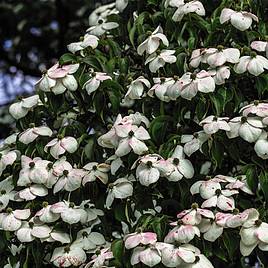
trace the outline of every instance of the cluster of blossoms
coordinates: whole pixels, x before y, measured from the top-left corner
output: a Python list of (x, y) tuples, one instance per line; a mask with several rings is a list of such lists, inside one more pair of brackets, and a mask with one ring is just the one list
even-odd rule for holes
[[(237, 88), (242, 79), (257, 79), (264, 76), (268, 66), (268, 42), (252, 39), (248, 40), (250, 47), (242, 47), (231, 35), (234, 27), (243, 32), (251, 28), (253, 21), (258, 22), (258, 17), (249, 12), (224, 8), (220, 10), (217, 27), (225, 27), (230, 20), (229, 32), (223, 45), (208, 45), (202, 40), (193, 47), (183, 39), (183, 33), (192, 20), (206, 26), (204, 5), (198, 1), (164, 0), (156, 17), (140, 10), (146, 6), (136, 6), (135, 1), (118, 0), (114, 3), (98, 7), (89, 17), (90, 27), (81, 39), (68, 45), (69, 53), (59, 59), (57, 63), (46, 71), (36, 85), (37, 95), (21, 99), (10, 106), (10, 113), (18, 121), (16, 133), (4, 140), (0, 148), (0, 230), (6, 232), (10, 249), (5, 268), (27, 266), (28, 256), (33, 250), (29, 243), (35, 243), (45, 250), (39, 262), (42, 267), (53, 265), (60, 267), (82, 266), (87, 268), (116, 267), (129, 267), (137, 265), (191, 268), (213, 268), (214, 260), (205, 255), (206, 249), (198, 240), (213, 242), (229, 233), (235, 232), (240, 235), (240, 251), (243, 256), (248, 256), (253, 252), (268, 251), (268, 233), (267, 214), (252, 207), (244, 200), (252, 198), (265, 207), (262, 195), (266, 198), (267, 177), (260, 182), (250, 180), (250, 174), (256, 174), (260, 165), (262, 174), (266, 167), (262, 160), (268, 159), (268, 104), (263, 101), (240, 100), (237, 91), (230, 97), (231, 88), (226, 88), (235, 81)], [(231, 142), (235, 137), (239, 144), (243, 142), (253, 143), (256, 154), (252, 157), (256, 166), (252, 171), (242, 155), (236, 163), (225, 162), (229, 152), (223, 144), (220, 151), (216, 143)], [(180, 37), (164, 30), (169, 24), (182, 26)], [(125, 17), (134, 5), (136, 7), (130, 18), (127, 26), (119, 21)], [(27, 252), (27, 258), (22, 260), (15, 257), (22, 251)], [(204, 107), (195, 108), (197, 97)], [(226, 100), (234, 102), (225, 111)], [(190, 29), (186, 38), (193, 37), (194, 30)], [(187, 201), (190, 205), (195, 197), (197, 201), (188, 209)], [(201, 169), (206, 165), (210, 166), (208, 172)], [(19, 249), (17, 241), (24, 244)], [(221, 172), (226, 175), (213, 175)]]

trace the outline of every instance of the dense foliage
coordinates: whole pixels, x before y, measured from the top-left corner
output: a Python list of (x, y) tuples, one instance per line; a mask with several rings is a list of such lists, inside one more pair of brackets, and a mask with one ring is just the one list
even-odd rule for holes
[(114, 3), (100, 7), (91, 14), (89, 20), (90, 25), (85, 35), (67, 46), (69, 53), (64, 54), (55, 65), (45, 71), (36, 85), (36, 95), (21, 99), (10, 106), (9, 111), (16, 120), (16, 132), (5, 140), (1, 146), (0, 217), (0, 238), (1, 267), (69, 267), (73, 266), (98, 267), (174, 267), (182, 268), (237, 267), (251, 267), (257, 262), (267, 268), (268, 234), (268, 177), (267, 166), (268, 152), (267, 127), (268, 123), (267, 82), (268, 59), (267, 24), (264, 5), (259, 1), (216, 1), (150, 0), (144, 1), (118, 0)]

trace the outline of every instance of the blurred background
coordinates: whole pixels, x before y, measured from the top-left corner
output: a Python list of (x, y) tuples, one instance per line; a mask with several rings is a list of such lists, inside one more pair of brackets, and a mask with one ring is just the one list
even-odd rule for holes
[(41, 76), (41, 71), (52, 66), (55, 62), (63, 53), (67, 52), (66, 45), (72, 42), (77, 41), (88, 27), (88, 17), (93, 10), (99, 6), (114, 1), (108, 0), (15, 0), (1, 0), (0, 3), (0, 107), (0, 139), (7, 136), (9, 133), (13, 120), (8, 114), (8, 106), (18, 96), (31, 94), (35, 83)]

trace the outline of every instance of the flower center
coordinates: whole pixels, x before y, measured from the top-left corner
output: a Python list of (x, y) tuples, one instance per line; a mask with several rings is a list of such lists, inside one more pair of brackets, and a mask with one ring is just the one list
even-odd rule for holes
[(60, 140), (64, 138), (64, 135), (62, 134), (58, 134), (57, 136), (58, 140)]
[(111, 182), (108, 186), (109, 189), (112, 189), (114, 186), (113, 182), (112, 184)]
[(69, 206), (70, 208), (74, 208), (75, 204), (72, 202), (70, 202)]
[(224, 46), (220, 45), (218, 45), (217, 48), (220, 52), (221, 51), (224, 49)]
[(29, 166), (31, 169), (35, 167), (35, 163), (33, 161), (29, 163)]
[(101, 19), (99, 19), (98, 22), (98, 24), (102, 24), (104, 21)]
[(30, 123), (29, 126), (29, 128), (34, 128), (35, 126), (35, 124), (34, 123)]
[(146, 165), (147, 165), (148, 168), (151, 168), (153, 165), (152, 161), (147, 161)]
[(65, 254), (66, 253), (69, 253), (70, 251), (70, 247), (68, 246), (67, 245), (64, 249)]
[(200, 261), (200, 257), (198, 256), (196, 256), (195, 259), (195, 263), (198, 263)]
[(29, 227), (32, 229), (34, 227), (34, 223), (33, 222), (29, 222)]
[(256, 107), (259, 103), (259, 101), (258, 100), (254, 100), (254, 102), (253, 102)]
[(47, 165), (47, 169), (50, 169), (48, 170), (52, 169), (53, 165), (53, 163), (48, 163)]
[(194, 80), (196, 79), (196, 74), (194, 73), (192, 73), (190, 77), (193, 81)]
[(243, 116), (242, 118), (241, 116), (241, 123), (243, 124), (247, 122), (247, 117)]
[(42, 207), (45, 208), (48, 206), (48, 202), (44, 201), (42, 204)]
[(6, 194), (6, 190), (1, 190), (0, 194), (1, 192), (1, 196), (2, 195)]
[(221, 193), (221, 189), (217, 189), (215, 192), (215, 193), (218, 197)]
[(217, 121), (218, 120), (217, 116), (214, 116), (213, 119), (213, 121)]
[(131, 130), (128, 134), (129, 137), (133, 137), (134, 136), (134, 132)]
[(240, 211), (238, 210), (240, 209), (235, 208), (233, 211), (234, 216), (235, 215), (238, 215)]
[(191, 206), (191, 208), (196, 210), (199, 206), (197, 203), (193, 203)]
[(250, 53), (251, 58), (255, 58), (257, 55), (257, 53), (253, 51)]
[(258, 228), (262, 223), (262, 221), (260, 220), (256, 220), (255, 223), (255, 224)]
[(97, 250), (95, 253), (96, 255), (100, 255), (101, 254), (101, 250)]
[(68, 176), (69, 172), (68, 170), (64, 170), (63, 173), (64, 176)]
[(85, 230), (82, 234), (83, 239), (84, 237), (88, 237), (88, 234)]
[(12, 207), (11, 209), (10, 207), (6, 209), (6, 211), (8, 214), (12, 213), (13, 209), (12, 211)]
[(175, 165), (179, 165), (180, 161), (180, 159), (176, 158), (173, 159), (173, 164)]
[(97, 166), (95, 165), (91, 168), (95, 171), (97, 170)]

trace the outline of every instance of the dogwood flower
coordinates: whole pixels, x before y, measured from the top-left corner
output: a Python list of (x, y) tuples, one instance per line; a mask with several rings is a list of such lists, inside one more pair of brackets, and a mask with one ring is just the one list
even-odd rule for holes
[(203, 131), (200, 131), (193, 134), (194, 135), (189, 134), (185, 134), (181, 136), (181, 143), (185, 144), (184, 145), (184, 152), (188, 157), (192, 155), (195, 152), (199, 150), (201, 150), (202, 145), (209, 139), (209, 135), (207, 134)]
[(149, 62), (149, 68), (152, 73), (156, 73), (160, 68), (164, 67), (166, 63), (171, 63), (169, 64), (175, 63), (177, 59), (176, 56), (172, 55), (175, 53), (175, 50), (163, 50), (159, 52), (155, 52), (148, 57), (145, 62), (145, 64), (146, 66)]
[(220, 130), (231, 131), (231, 128), (227, 122), (227, 120), (230, 118), (226, 117), (218, 117), (211, 115), (201, 121), (199, 125), (203, 127), (205, 133), (208, 134), (214, 134)]
[(95, 205), (91, 203), (90, 202), (89, 200), (85, 200), (80, 204), (80, 208), (81, 208), (86, 211), (87, 215), (87, 219), (86, 222), (90, 222), (92, 223), (91, 226), (93, 226), (93, 223), (91, 222), (95, 222), (98, 223), (99, 221), (99, 216), (103, 216), (104, 214), (104, 212), (100, 209), (95, 208)]
[(85, 252), (80, 246), (76, 245), (70, 245), (72, 246), (61, 247), (55, 248), (53, 252), (52, 256), (50, 260), (55, 266), (60, 267), (78, 266), (82, 264), (86, 261), (87, 257)]
[(92, 47), (90, 48), (95, 49), (98, 45), (99, 38), (94, 35), (86, 34), (82, 39), (82, 40), (78, 42), (70, 43), (67, 47), (70, 52), (75, 53), (78, 51), (80, 51), (88, 47)]
[(243, 176), (231, 177), (227, 177), (226, 175), (225, 180), (229, 183), (224, 187), (227, 189), (231, 189), (231, 190), (235, 189), (236, 190), (240, 190), (248, 194), (250, 194), (252, 195), (253, 193), (249, 187), (248, 183), (247, 182), (247, 178), (244, 174)]
[(116, 5), (116, 9), (120, 11), (118, 12), (121, 12), (126, 8), (128, 4), (128, 0), (116, 0), (115, 5)]
[(203, 70), (198, 73), (192, 73), (188, 72), (183, 75), (178, 81), (177, 86), (178, 84), (178, 91), (180, 96), (185, 99), (190, 100), (196, 95), (198, 91), (201, 92), (206, 93), (213, 92), (215, 89), (215, 82), (213, 78), (211, 76), (209, 72)]
[[(156, 182), (160, 178), (161, 172), (164, 174), (170, 172), (172, 167), (169, 164), (169, 168), (166, 164), (167, 162), (160, 160), (163, 160), (161, 156), (154, 154), (151, 155), (146, 155), (140, 158), (133, 164), (132, 169), (138, 164), (137, 168), (136, 169), (136, 176), (140, 183), (145, 186), (149, 186), (151, 184)], [(162, 168), (159, 167), (162, 165)]]
[(78, 143), (76, 139), (72, 137), (58, 137), (49, 142), (45, 147), (43, 151), (48, 152), (49, 149), (50, 154), (56, 159), (58, 159), (60, 155), (64, 154), (67, 150), (68, 153), (74, 153), (78, 148)]
[(214, 267), (211, 263), (207, 258), (205, 255), (199, 253), (195, 255), (195, 262), (193, 263), (187, 263), (182, 267), (187, 268), (205, 268), (203, 267), (210, 268), (214, 268)]
[(119, 24), (115, 22), (105, 22), (104, 20), (100, 19), (99, 19), (96, 25), (92, 26), (87, 29), (87, 33), (92, 34), (90, 35), (100, 36), (104, 34), (110, 30), (114, 29), (120, 26), (119, 25)]
[(23, 243), (26, 242), (30, 242), (34, 240), (37, 238), (44, 239), (49, 237), (51, 230), (51, 229), (48, 225), (42, 224), (37, 224), (32, 221), (28, 222), (27, 221), (23, 221), (21, 227), (16, 231), (16, 235), (19, 241)]
[(177, 9), (173, 15), (172, 18), (175, 22), (178, 22), (182, 20), (184, 16), (185, 15), (189, 13), (195, 13), (200, 16), (205, 16), (205, 10), (202, 3), (199, 1), (191, 1), (185, 4), (184, 1), (180, 0), (181, 1), (171, 1), (173, 5), (176, 4), (174, 5), (178, 8)]
[(57, 221), (60, 217), (60, 215), (58, 214), (53, 213), (51, 210), (52, 205), (50, 205), (46, 202), (43, 202), (42, 206), (44, 207), (36, 213), (35, 216), (36, 218), (37, 216), (39, 220), (44, 223), (49, 223)]
[(99, 164), (96, 162), (92, 162), (87, 164), (82, 168), (86, 171), (86, 173), (83, 178), (82, 184), (84, 185), (88, 182), (92, 182), (97, 180), (95, 179), (99, 179), (102, 183), (107, 184), (108, 182), (108, 172), (109, 172), (111, 168), (110, 165), (103, 163)]
[(47, 195), (48, 194), (48, 190), (47, 187), (44, 186), (39, 184), (32, 184), (34, 185), (30, 185), (26, 188), (20, 191), (16, 194), (16, 198), (19, 199), (23, 199), (28, 201), (29, 200), (33, 200), (37, 197), (39, 196), (42, 197)]
[(0, 216), (0, 228), (6, 231), (14, 231), (18, 230), (21, 226), (22, 224), (22, 220), (26, 220), (30, 215), (31, 214), (30, 209), (24, 209), (20, 210), (18, 209), (13, 211), (11, 208), (7, 208), (6, 211), (6, 213), (1, 213)]
[(77, 222), (85, 223), (87, 219), (87, 214), (85, 210), (80, 208), (79, 206), (75, 206), (75, 204), (64, 200), (54, 204), (50, 208), (52, 212), (56, 214), (60, 214), (61, 219), (65, 222), (69, 223), (70, 224), (79, 223)]
[(214, 69), (209, 69), (208, 72), (213, 78), (215, 82), (216, 85), (220, 85), (225, 84), (225, 80), (230, 78), (230, 68), (227, 66), (221, 66), (221, 67)]
[(244, 31), (248, 29), (251, 25), (253, 20), (257, 22), (258, 22), (258, 17), (255, 15), (249, 12), (243, 11), (237, 12), (233, 10), (228, 8), (224, 8), (221, 12), (220, 17), (220, 23), (223, 24), (226, 22), (230, 21), (232, 25), (236, 28), (241, 31)]
[(18, 102), (17, 103), (13, 103), (9, 108), (9, 112), (16, 120), (20, 119), (24, 117), (28, 114), (29, 111), (33, 110), (33, 108), (37, 106), (40, 100), (38, 95), (34, 95), (32, 96), (27, 98), (23, 98)]
[(191, 163), (188, 159), (185, 159), (185, 156), (183, 152), (183, 147), (179, 145), (175, 148), (175, 149), (172, 155), (167, 161), (170, 162), (173, 167), (173, 170), (166, 176), (169, 181), (178, 181), (182, 179), (184, 177), (188, 179), (192, 178), (194, 174), (194, 169)]
[(164, 242), (168, 243), (172, 243), (171, 244), (176, 242), (183, 243), (188, 243), (196, 236), (200, 237), (200, 232), (198, 227), (188, 224), (184, 225), (182, 221), (180, 219), (179, 221), (170, 223), (171, 226), (175, 226), (167, 235), (164, 240)]
[(239, 136), (246, 141), (251, 143), (257, 141), (258, 139), (261, 135), (263, 131), (264, 125), (259, 117), (246, 117), (242, 116), (244, 117), (236, 117), (232, 119), (228, 122), (230, 129), (226, 131), (226, 135), (227, 135), (229, 139), (234, 138)]
[(42, 77), (38, 82), (37, 80), (36, 87), (44, 92), (48, 92), (52, 91), (55, 95), (61, 94), (66, 91), (66, 89), (73, 91), (74, 91), (78, 88), (78, 84), (76, 80), (73, 75), (78, 69), (79, 68), (79, 64), (73, 64), (60, 66), (59, 63), (57, 63), (49, 69), (47, 71)]
[(161, 243), (156, 242), (155, 244), (150, 244), (149, 246), (145, 247), (136, 247), (133, 251), (130, 262), (131, 262), (131, 265), (135, 265), (141, 262), (142, 263), (150, 267), (152, 267), (156, 265), (161, 262), (161, 253), (160, 249), (161, 247)]
[(98, 245), (99, 246), (103, 245), (106, 243), (105, 239), (103, 235), (97, 232), (91, 232), (90, 228), (80, 230), (77, 234), (77, 237), (75, 241), (74, 241), (72, 245), (76, 246), (76, 245), (81, 247), (82, 249), (86, 251), (96, 249)]
[(121, 140), (120, 140), (117, 148), (115, 152), (117, 156), (121, 157), (127, 154), (133, 149), (134, 153), (140, 155), (144, 153), (148, 150), (148, 148), (143, 141), (146, 140), (150, 139), (150, 138), (149, 134), (145, 128), (141, 126), (139, 127), (135, 125), (128, 124), (120, 126), (118, 125), (116, 129), (116, 133)]
[(12, 176), (10, 176), (5, 179), (1, 181), (0, 182), (0, 211), (1, 211), (6, 208), (10, 200), (14, 200), (14, 197), (16, 193), (14, 190), (14, 188)]
[(252, 52), (250, 56), (243, 56), (240, 58), (238, 63), (234, 66), (234, 71), (239, 74), (241, 74), (247, 71), (251, 74), (255, 76), (258, 76), (266, 70), (268, 70), (268, 59), (260, 55), (258, 55), (254, 52)]
[(16, 160), (18, 156), (16, 151), (2, 150), (4, 151), (0, 151), (0, 176), (1, 176), (3, 172), (6, 168), (7, 166), (12, 165)]
[(93, 267), (91, 268), (96, 268), (107, 267), (109, 260), (114, 258), (113, 254), (110, 248), (104, 248), (100, 250), (97, 250), (95, 254), (91, 258), (92, 260), (84, 267), (86, 268)]
[(244, 223), (240, 231), (241, 240), (240, 243), (240, 250), (242, 255), (245, 256), (249, 256), (256, 246), (257, 246), (262, 250), (267, 251), (268, 249), (268, 239), (267, 234), (268, 228), (268, 224), (259, 220), (259, 214), (257, 210), (253, 208), (248, 210), (249, 216), (248, 214), (248, 218)]
[(268, 103), (263, 103), (258, 101), (254, 101), (254, 102), (241, 108), (239, 112), (241, 113), (242, 111), (242, 115), (247, 117), (249, 115), (255, 115), (261, 117), (268, 117)]
[(71, 242), (70, 235), (66, 233), (64, 233), (60, 231), (58, 231), (54, 229), (50, 232), (50, 236), (46, 238), (41, 239), (40, 238), (41, 242), (45, 242), (44, 241), (52, 243), (57, 241), (63, 244), (69, 244)]
[(137, 99), (141, 99), (142, 96), (144, 91), (144, 87), (150, 88), (150, 82), (142, 76), (139, 77), (131, 82), (131, 84), (127, 87), (128, 89), (127, 94), (126, 92), (125, 98), (128, 99), (134, 100)]
[(199, 208), (197, 203), (193, 203), (195, 204), (192, 204), (192, 208), (187, 210), (185, 210), (177, 214), (177, 218), (182, 221), (183, 224), (186, 225), (199, 225), (203, 218), (210, 219), (214, 219), (214, 215), (212, 211), (205, 209), (201, 209)]
[(133, 187), (131, 182), (126, 178), (121, 178), (119, 179), (118, 179), (114, 182), (109, 184), (108, 187), (108, 194), (106, 198), (106, 207), (109, 209), (111, 206), (115, 198), (122, 199), (124, 199), (130, 196), (132, 196), (133, 192)]
[(163, 245), (161, 251), (162, 262), (165, 266), (166, 267), (180, 267), (186, 263), (192, 263), (196, 260), (195, 253), (194, 251), (185, 245), (177, 246), (166, 243), (162, 243)]
[(132, 233), (125, 236), (124, 241), (126, 249), (131, 249), (137, 247), (138, 245), (142, 245), (155, 244), (157, 241), (157, 237), (156, 233), (148, 232), (134, 232), (136, 233)]
[(28, 144), (34, 141), (39, 136), (46, 136), (50, 137), (53, 133), (51, 129), (50, 128), (45, 126), (37, 127), (36, 127), (32, 124), (28, 129), (22, 132), (19, 136), (19, 141), (25, 144)]
[(169, 93), (169, 88), (174, 84), (175, 80), (172, 78), (162, 78), (156, 77), (158, 78), (153, 78), (154, 84), (147, 93), (149, 95), (147, 96), (153, 97), (153, 95), (154, 95), (161, 100), (167, 102), (169, 102), (171, 99), (174, 100), (178, 97), (176, 95), (175, 99), (171, 93)]
[(251, 46), (251, 48), (259, 52), (266, 52), (266, 56), (268, 59), (268, 42), (266, 41), (267, 42), (263, 41), (253, 41), (250, 46)]
[(85, 88), (88, 94), (89, 95), (98, 89), (101, 83), (106, 80), (111, 80), (112, 78), (108, 75), (106, 73), (100, 72), (91, 72), (90, 74), (91, 78), (87, 81), (86, 82), (83, 86), (83, 88)]
[(160, 40), (165, 46), (169, 46), (169, 42), (165, 35), (163, 34), (163, 30), (161, 26), (158, 26), (155, 30), (154, 32), (150, 33), (150, 36), (143, 42), (138, 46), (137, 51), (139, 55), (141, 55), (146, 51), (147, 54), (151, 54), (155, 52), (157, 52), (156, 51), (160, 45)]

